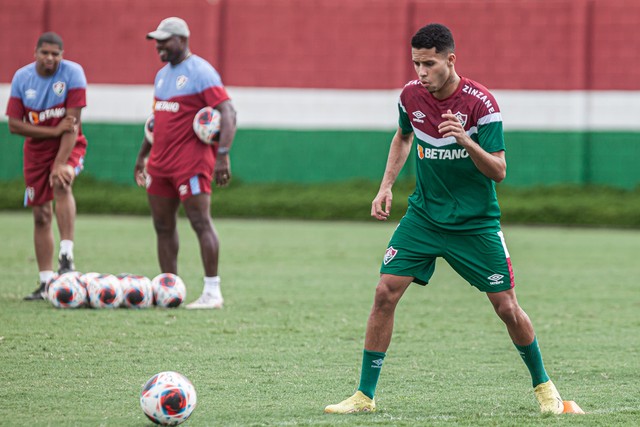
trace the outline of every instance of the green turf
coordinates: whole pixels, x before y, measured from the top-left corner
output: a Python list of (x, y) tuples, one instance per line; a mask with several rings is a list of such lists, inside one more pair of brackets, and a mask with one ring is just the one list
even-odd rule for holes
[[(222, 243), (221, 276), (226, 305), (222, 311), (150, 310), (58, 310), (43, 302), (24, 302), (20, 299), (36, 285), (29, 213), (0, 213), (2, 223), (0, 298), (0, 425), (149, 426), (138, 405), (140, 386), (157, 371), (177, 370), (191, 378), (198, 392), (198, 406), (187, 426), (341, 425), (578, 426), (638, 425), (640, 412), (638, 349), (640, 345), (639, 252), (640, 232), (620, 230), (506, 227), (505, 232), (515, 267), (520, 302), (534, 322), (548, 370), (565, 399), (579, 402), (587, 416), (542, 417), (538, 414), (528, 373), (485, 297), (464, 283), (445, 263), (439, 264), (431, 286), (410, 288), (398, 308), (395, 333), (378, 386), (378, 413), (346, 416), (324, 415), (323, 407), (349, 396), (357, 386), (364, 329), (377, 277), (378, 265), (395, 224), (331, 222), (216, 220)], [(153, 231), (149, 217), (83, 216), (77, 222), (76, 263), (79, 270), (117, 273), (125, 271), (152, 276), (157, 273)], [(187, 284), (189, 301), (200, 292), (202, 273), (195, 238), (187, 223), (181, 219), (180, 273)]]

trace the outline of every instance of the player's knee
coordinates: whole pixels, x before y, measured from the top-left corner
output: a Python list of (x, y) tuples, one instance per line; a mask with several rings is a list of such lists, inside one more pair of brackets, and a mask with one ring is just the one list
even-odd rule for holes
[(175, 233), (176, 227), (175, 221), (169, 221), (162, 219), (154, 218), (153, 223), (155, 231), (159, 235), (171, 235)]
[(510, 300), (505, 300), (494, 306), (496, 312), (499, 317), (507, 324), (515, 323), (519, 320), (521, 310), (517, 302)]
[(374, 307), (379, 310), (392, 309), (397, 305), (399, 298), (398, 292), (394, 292), (393, 288), (388, 284), (381, 281), (377, 286), (376, 289), (374, 301)]
[(211, 232), (213, 229), (211, 222), (210, 216), (204, 215), (199, 214), (197, 215), (193, 215), (189, 217), (190, 223), (193, 230), (199, 235)]
[(34, 209), (33, 214), (34, 220), (34, 224), (36, 228), (50, 228), (52, 221), (52, 212), (50, 208), (45, 207), (41, 207), (37, 209)]

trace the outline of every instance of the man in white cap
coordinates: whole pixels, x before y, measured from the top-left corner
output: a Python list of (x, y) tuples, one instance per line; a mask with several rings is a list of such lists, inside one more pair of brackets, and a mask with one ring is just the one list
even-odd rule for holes
[[(176, 226), (178, 209), (181, 203), (198, 239), (205, 274), (203, 294), (195, 301), (187, 305), (187, 309), (209, 309), (222, 308), (223, 304), (218, 273), (219, 241), (210, 216), (211, 179), (219, 186), (226, 186), (231, 178), (229, 153), (236, 130), (236, 113), (217, 71), (204, 59), (190, 52), (188, 44), (190, 33), (187, 23), (179, 17), (170, 17), (162, 20), (156, 30), (147, 34), (147, 39), (153, 39), (161, 61), (167, 63), (156, 75), (154, 86), (154, 115), (153, 142), (144, 137), (136, 162), (134, 173), (137, 184), (146, 188), (157, 238), (157, 250), (160, 267), (163, 273), (177, 274), (177, 259), (179, 240)], [(199, 110), (209, 105), (221, 113), (221, 123), (218, 143), (213, 145), (203, 144), (192, 129), (193, 118)]]

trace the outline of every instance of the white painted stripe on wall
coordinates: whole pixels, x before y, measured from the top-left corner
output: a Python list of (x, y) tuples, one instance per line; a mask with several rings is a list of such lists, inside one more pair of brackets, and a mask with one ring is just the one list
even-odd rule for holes
[[(400, 90), (352, 90), (226, 87), (238, 111), (238, 126), (244, 128), (324, 129), (367, 130), (394, 130), (397, 125), (397, 101)], [(493, 92), (500, 106), (505, 130), (625, 130), (640, 131), (640, 91), (525, 91), (497, 90)], [(88, 86), (87, 95), (88, 106), (83, 112), (83, 120), (87, 122), (142, 123), (150, 113), (153, 89), (151, 85), (114, 85), (94, 84)], [(10, 86), (3, 83), (0, 87), (0, 106), (6, 109)], [(2, 121), (7, 118), (2, 113)]]

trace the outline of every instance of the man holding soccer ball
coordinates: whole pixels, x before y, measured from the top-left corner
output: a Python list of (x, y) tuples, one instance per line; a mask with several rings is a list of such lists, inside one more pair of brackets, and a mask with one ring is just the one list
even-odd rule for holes
[[(210, 196), (212, 179), (219, 186), (226, 186), (231, 178), (229, 153), (236, 130), (236, 113), (217, 71), (204, 59), (191, 53), (189, 49), (190, 31), (186, 22), (175, 16), (163, 20), (156, 30), (147, 34), (147, 39), (155, 39), (155, 46), (161, 61), (168, 63), (156, 74), (154, 86), (154, 107), (153, 142), (145, 136), (136, 161), (134, 174), (137, 184), (146, 187), (157, 238), (157, 248), (160, 267), (163, 273), (177, 274), (177, 258), (179, 243), (177, 228), (177, 212), (181, 202), (198, 239), (205, 273), (203, 293), (197, 300), (187, 305), (187, 309), (209, 309), (222, 308), (223, 302), (218, 273), (219, 241), (210, 216)], [(206, 106), (214, 107), (221, 114), (218, 144), (204, 144), (193, 131), (193, 123), (196, 113)]]
[[(470, 284), (486, 294), (499, 318), (504, 322), (510, 337), (530, 372), (536, 398), (543, 413), (563, 414), (565, 404), (547, 374), (531, 321), (518, 303), (514, 289), (515, 283), (510, 258), (500, 226), (500, 212), (494, 184), (503, 180), (506, 174), (505, 149), (501, 113), (494, 98), (485, 87), (455, 73), (454, 39), (449, 29), (441, 24), (430, 24), (418, 30), (411, 40), (412, 59), (418, 79), (406, 84), (399, 98), (399, 126), (391, 144), (384, 176), (378, 193), (372, 203), (371, 215), (382, 222), (389, 217), (392, 201), (392, 186), (410, 153), (415, 135), (417, 180), (415, 192), (409, 197), (409, 208), (393, 234), (383, 259), (373, 305), (367, 325), (359, 389), (353, 396), (337, 404), (326, 406), (325, 413), (343, 413), (375, 411), (375, 389), (392, 334), (395, 308), (411, 282), (425, 286), (433, 274), (437, 257), (442, 257)], [(570, 412), (580, 412), (576, 405)]]
[(63, 59), (63, 40), (57, 33), (47, 32), (38, 37), (35, 52), (35, 61), (19, 69), (12, 80), (10, 97), (7, 108), (9, 132), (25, 136), (23, 167), (26, 187), (24, 205), (32, 208), (34, 223), (34, 239), (36, 259), (39, 270), (39, 283), (34, 292), (26, 296), (24, 300), (40, 300), (44, 298), (45, 285), (53, 278), (54, 237), (51, 225), (54, 211), (51, 200), (55, 201), (55, 214), (61, 241), (58, 262), (58, 274), (74, 270), (73, 251), (76, 208), (72, 187), (75, 177), (82, 171), (87, 142), (81, 127), (81, 111), (86, 105), (86, 78), (82, 67), (77, 63)]

